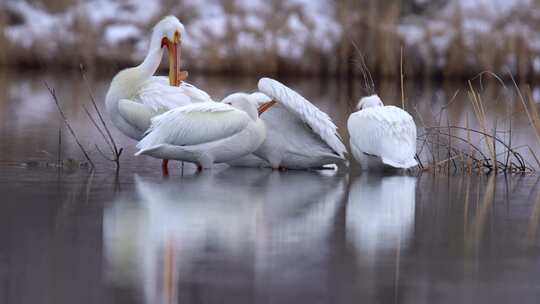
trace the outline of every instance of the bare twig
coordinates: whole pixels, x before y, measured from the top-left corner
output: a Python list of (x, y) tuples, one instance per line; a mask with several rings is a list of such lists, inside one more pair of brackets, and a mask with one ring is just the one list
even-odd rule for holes
[(83, 105), (83, 108), (88, 117), (94, 126), (98, 131), (101, 135), (113, 154), (115, 153), (113, 145), (109, 141), (104, 132), (98, 124), (87, 108), (87, 107)]
[(107, 160), (113, 162), (115, 162), (115, 160), (111, 158), (110, 158), (100, 149), (98, 145), (95, 145), (96, 150), (97, 150), (102, 157)]
[(92, 121), (94, 125), (98, 130), (104, 139), (111, 147), (112, 152), (114, 157), (113, 157), (112, 161), (114, 161), (116, 165), (116, 169), (119, 170), (120, 168), (120, 157), (123, 151), (123, 148), (118, 148), (118, 147), (98, 107), (94, 97), (90, 86), (88, 80), (84, 71), (84, 67), (81, 63), (80, 68), (81, 75), (84, 81), (94, 109), (95, 110), (103, 128), (107, 136), (106, 137), (103, 131), (92, 117), (87, 109), (85, 107), (85, 111)]
[(79, 140), (75, 132), (69, 123), (69, 122), (65, 114), (61, 108), (59, 104), (59, 103), (55, 90), (49, 86), (47, 82), (44, 82), (45, 87), (46, 87), (50, 94), (62, 118), (64, 123), (67, 127), (69, 131), (74, 138), (77, 144), (92, 168), (96, 167), (95, 166), (89, 155)]

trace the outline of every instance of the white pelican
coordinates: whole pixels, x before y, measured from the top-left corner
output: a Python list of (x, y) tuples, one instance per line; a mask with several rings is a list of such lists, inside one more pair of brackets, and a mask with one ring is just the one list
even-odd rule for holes
[(266, 136), (266, 129), (264, 123), (259, 118), (256, 107), (251, 100), (250, 94), (236, 93), (227, 97), (220, 103), (211, 102), (197, 103), (173, 109), (151, 119), (152, 123), (145, 136), (137, 145), (138, 151), (135, 155), (148, 155), (163, 159), (172, 159), (196, 163), (199, 170), (209, 168), (214, 162), (218, 163), (230, 161), (249, 154), (256, 150), (264, 140)]
[(346, 149), (337, 133), (337, 128), (328, 115), (321, 111), (298, 93), (277, 81), (269, 78), (261, 78), (258, 83), (259, 92), (251, 95), (259, 105), (259, 114), (266, 125), (267, 129), (266, 139), (254, 154), (268, 162), (273, 169), (300, 169), (319, 168), (328, 164), (342, 164), (347, 163), (344, 156)]
[(415, 159), (416, 149), (416, 126), (413, 119), (409, 113), (395, 106), (384, 106), (380, 98), (376, 94), (371, 96), (362, 98), (357, 106), (359, 111), (351, 114), (348, 120), (348, 129), (350, 136), (350, 144), (353, 156), (365, 169), (381, 169), (388, 166), (392, 168), (401, 169), (405, 169), (418, 165)]
[[(132, 139), (139, 140), (143, 137), (144, 132), (149, 128), (151, 118), (174, 108), (187, 105), (193, 102), (209, 102), (213, 101), (205, 92), (183, 81), (187, 78), (187, 72), (180, 70), (180, 47), (185, 28), (175, 16), (168, 16), (157, 23), (153, 30), (147, 56), (139, 66), (120, 71), (113, 79), (106, 96), (106, 109), (114, 125), (124, 134)], [(153, 76), (160, 64), (165, 48), (168, 52), (169, 70), (169, 80), (165, 77)]]
[[(187, 76), (187, 72), (179, 72), (179, 48), (184, 31), (184, 27), (176, 17), (168, 16), (157, 23), (153, 30), (148, 54), (142, 63), (138, 66), (120, 71), (113, 79), (106, 96), (106, 107), (111, 119), (117, 128), (130, 138), (140, 140), (143, 134), (149, 128), (151, 117), (155, 116), (173, 108), (189, 104), (194, 101), (212, 101), (206, 93), (183, 81)], [(160, 64), (165, 48), (167, 48), (169, 56), (169, 81), (164, 77), (153, 76)]]

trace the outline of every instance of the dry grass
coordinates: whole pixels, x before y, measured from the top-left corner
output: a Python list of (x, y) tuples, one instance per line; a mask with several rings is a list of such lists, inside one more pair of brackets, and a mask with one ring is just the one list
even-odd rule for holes
[[(485, 140), (485, 144), (490, 153), (492, 162), (495, 163), (497, 162), (496, 155), (495, 144), (493, 139), (495, 135), (493, 137), (488, 135), (487, 119), (481, 95), (475, 91), (472, 85), (471, 81), (468, 82), (470, 90), (469, 96), (473, 109), (476, 118), (479, 123)], [(493, 128), (493, 133), (496, 134), (495, 128)], [(494, 166), (495, 170), (497, 170), (498, 166)]]
[[(447, 114), (446, 125), (442, 124), (443, 111), (447, 113), (453, 102), (455, 95), (448, 104), (442, 107), (434, 124), (427, 126), (424, 119), (419, 116), (420, 125), (424, 131), (417, 140), (421, 143), (419, 151), (428, 165), (422, 169), (436, 172), (461, 172), (467, 174), (478, 172), (529, 173), (540, 167), (540, 162), (533, 148), (529, 145), (513, 146), (512, 141), (512, 117), (518, 113), (511, 113), (511, 107), (506, 107), (507, 112), (503, 120), (497, 117), (488, 117), (482, 91), (475, 88), (472, 81), (468, 81), (469, 91), (467, 92), (474, 115), (475, 123), (480, 127), (474, 130), (471, 126), (470, 116), (466, 114), (464, 126), (451, 124)], [(540, 146), (540, 116), (532, 98), (532, 94), (528, 88), (526, 99), (514, 80), (514, 87), (538, 140)], [(521, 152), (527, 152), (534, 160), (536, 167), (528, 163)], [(492, 76), (502, 85), (504, 90), (507, 89), (500, 77), (492, 73), (484, 72)], [(508, 121), (508, 130), (500, 130), (497, 125)], [(480, 76), (480, 88), (484, 87)], [(428, 151), (424, 151), (425, 146), (431, 147)], [(511, 100), (505, 100), (506, 103), (511, 103)]]

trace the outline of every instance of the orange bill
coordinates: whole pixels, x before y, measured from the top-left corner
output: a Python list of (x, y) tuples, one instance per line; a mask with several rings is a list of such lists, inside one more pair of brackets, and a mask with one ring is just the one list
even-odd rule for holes
[(276, 101), (272, 100), (267, 102), (266, 102), (259, 106), (258, 111), (259, 116), (264, 113), (264, 112), (270, 108), (275, 104), (276, 104)]
[(187, 78), (188, 74), (186, 71), (180, 71), (180, 61), (181, 50), (180, 52), (181, 42), (180, 35), (177, 31), (172, 42), (167, 38), (163, 38), (162, 43), (162, 47), (167, 47), (168, 51), (169, 73), (169, 82), (171, 86), (178, 86)]

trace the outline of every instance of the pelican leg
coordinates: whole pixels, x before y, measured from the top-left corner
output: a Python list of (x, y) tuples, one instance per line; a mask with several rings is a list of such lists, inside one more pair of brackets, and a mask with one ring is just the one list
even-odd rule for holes
[(163, 159), (162, 162), (162, 172), (163, 176), (167, 176), (169, 175), (168, 168), (168, 161), (170, 160), (166, 159)]

